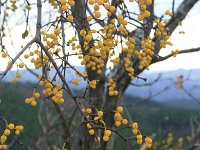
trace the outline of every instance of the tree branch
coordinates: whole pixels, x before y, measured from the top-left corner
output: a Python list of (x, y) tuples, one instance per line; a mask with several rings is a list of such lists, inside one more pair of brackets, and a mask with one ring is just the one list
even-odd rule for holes
[[(166, 60), (167, 59), (173, 56), (173, 52), (172, 54), (170, 54), (164, 57), (160, 56), (156, 57), (152, 62), (152, 64), (155, 63)], [(184, 50), (180, 50), (178, 54), (182, 54), (196, 52), (200, 51), (200, 47), (196, 47), (198, 48), (193, 48)]]

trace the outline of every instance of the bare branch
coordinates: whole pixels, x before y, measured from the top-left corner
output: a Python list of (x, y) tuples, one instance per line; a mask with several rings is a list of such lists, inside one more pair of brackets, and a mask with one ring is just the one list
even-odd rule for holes
[[(184, 50), (180, 50), (178, 54), (182, 54), (196, 52), (200, 51), (200, 47), (196, 48), (193, 48)], [(156, 63), (162, 61), (163, 61), (173, 56), (173, 52), (172, 54), (170, 54), (164, 57), (158, 56), (158, 58), (155, 58), (152, 62), (152, 63)]]

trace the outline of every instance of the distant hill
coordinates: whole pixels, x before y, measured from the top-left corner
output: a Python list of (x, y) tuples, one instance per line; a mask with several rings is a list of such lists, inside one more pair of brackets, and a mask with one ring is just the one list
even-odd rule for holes
[[(195, 69), (197, 70), (190, 70), (192, 71), (184, 70), (166, 71), (158, 72), (146, 71), (138, 76), (147, 78), (146, 82), (140, 79), (135, 79), (132, 83), (140, 86), (134, 86), (130, 85), (127, 90), (126, 93), (127, 94), (141, 99), (145, 99), (149, 96), (150, 92), (153, 96), (149, 98), (155, 101), (169, 105), (181, 107), (200, 109), (200, 104), (195, 101), (189, 96), (181, 89), (177, 89), (175, 83), (176, 78), (179, 76), (183, 76), (183, 80), (185, 80), (183, 83), (185, 89), (189, 90), (193, 88), (192, 92), (190, 93), (200, 101), (200, 69)], [(36, 77), (26, 70), (19, 70), (23, 77), (18, 81), (21, 82), (28, 82), (35, 83), (38, 81)], [(70, 81), (76, 77), (75, 72), (71, 69), (67, 69), (66, 72), (66, 80), (70, 82)], [(5, 76), (4, 81), (7, 82), (11, 82), (16, 73), (16, 71), (11, 71)], [(81, 89), (86, 86), (86, 82), (83, 79), (79, 78), (80, 83), (81, 83), (79, 87), (75, 86), (72, 84), (69, 85), (73, 88), (77, 90)], [(158, 78), (159, 74), (161, 74), (161, 75), (158, 81), (154, 84), (150, 86), (141, 86), (139, 85), (147, 84), (151, 83)], [(78, 71), (83, 72), (84, 68), (80, 66), (75, 67)], [(38, 74), (41, 74), (41, 70), (37, 70), (33, 69), (32, 71)], [(55, 73), (55, 70), (50, 71), (49, 73), (52, 78)], [(159, 91), (165, 91), (163, 92), (159, 93), (161, 92)]]

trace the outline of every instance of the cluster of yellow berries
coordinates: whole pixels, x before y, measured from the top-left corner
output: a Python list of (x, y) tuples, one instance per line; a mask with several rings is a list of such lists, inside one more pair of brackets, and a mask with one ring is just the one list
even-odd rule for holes
[(114, 88), (116, 88), (116, 83), (112, 78), (108, 80), (108, 88), (109, 86), (108, 90), (109, 94), (108, 92), (109, 96), (114, 96), (118, 95), (118, 91)]
[[(76, 36), (72, 36), (72, 38), (67, 41), (68, 46), (71, 46), (71, 48), (74, 52), (75, 50), (75, 54), (78, 55), (78, 53), (82, 53), (81, 46), (79, 43), (80, 42), (77, 42)], [(82, 59), (83, 58), (81, 54), (80, 56), (79, 54), (78, 59)], [(81, 65), (85, 65), (85, 61), (84, 63), (82, 60)]]
[(151, 148), (152, 146), (152, 139), (149, 137), (145, 137), (145, 141), (146, 145), (147, 148)]
[(177, 48), (174, 52), (172, 49), (171, 54), (174, 56), (172, 57), (176, 57), (179, 53), (179, 50)]
[[(92, 71), (97, 71), (98, 74), (101, 74), (102, 71), (101, 71), (104, 66), (105, 66), (104, 63), (104, 59), (106, 58), (102, 59), (101, 56), (102, 58), (101, 51), (97, 51), (97, 50), (99, 46), (94, 45), (93, 47), (90, 47), (90, 43), (93, 37), (92, 34), (96, 32), (96, 31), (92, 30), (94, 31), (87, 31), (84, 29), (83, 28), (80, 32), (80, 35), (83, 37), (84, 41), (84, 49), (88, 51), (89, 53), (89, 55), (85, 55), (82, 59), (83, 59), (81, 63), (81, 64), (86, 66), (87, 68), (91, 68)], [(102, 42), (98, 42), (99, 45)]]
[[(102, 137), (103, 141), (107, 142), (108, 140), (109, 142), (109, 137), (110, 137), (112, 132), (110, 131), (112, 130), (107, 130), (106, 127), (105, 122), (104, 122), (102, 117), (103, 117), (104, 114), (103, 111), (100, 111), (96, 109), (96, 113), (94, 119), (94, 120), (96, 123), (100, 122), (104, 125), (105, 131), (104, 129), (103, 139)], [(91, 123), (87, 123), (86, 125), (89, 130), (88, 132), (90, 135), (94, 135), (95, 134), (95, 130), (94, 130), (92, 125)], [(82, 110), (86, 113), (86, 114), (89, 119), (89, 116), (92, 112), (93, 111), (89, 108), (85, 109)], [(97, 142), (100, 142), (101, 138), (100, 137), (96, 137), (98, 138), (95, 138)]]
[(115, 126), (119, 127), (120, 126), (123, 124), (123, 125), (127, 125), (128, 124), (128, 120), (123, 118), (122, 115), (123, 111), (123, 107), (122, 106), (118, 106), (114, 115), (115, 121)]
[(17, 71), (16, 76), (12, 79), (12, 83), (13, 81), (14, 83), (18, 81), (18, 79), (22, 77), (22, 75), (18, 72)]
[(147, 10), (147, 6), (151, 5), (152, 4), (152, 0), (138, 0), (138, 3), (140, 7), (141, 11), (138, 15), (138, 20), (141, 21), (146, 18), (147, 18), (151, 15), (149, 11)]
[[(20, 63), (16, 66), (21, 69), (24, 68), (25, 64), (22, 62), (23, 63)], [(18, 78), (21, 78), (21, 74), (16, 74), (17, 79)], [(8, 65), (10, 65), (11, 61), (8, 61)]]
[[(136, 140), (137, 138), (137, 144), (139, 144), (139, 145), (143, 143), (143, 137), (138, 128), (138, 123), (136, 122), (135, 121), (132, 125), (132, 133), (135, 134), (133, 135), (138, 134)], [(151, 148), (152, 146), (152, 139), (150, 137), (144, 136), (146, 145), (146, 148)]]
[(36, 60), (35, 58), (33, 58), (31, 59), (31, 63), (33, 63), (35, 67), (35, 69), (39, 69), (40, 68), (46, 64), (48, 63), (48, 57), (46, 55), (42, 56), (43, 55), (39, 52), (38, 52)]
[[(10, 125), (9, 123), (3, 133), (3, 135), (1, 135), (0, 140), (0, 150), (6, 150), (7, 149), (7, 145), (4, 143), (7, 141), (7, 137), (10, 135), (12, 130), (15, 130), (15, 134), (18, 135), (22, 132), (23, 132), (24, 128), (22, 125), (16, 126), (14, 124), (10, 123)], [(7, 122), (6, 123), (7, 125)]]
[(134, 68), (132, 66), (132, 59), (131, 59), (133, 54), (134, 54), (135, 43), (135, 39), (133, 38), (128, 38), (128, 39), (125, 43), (127, 47), (123, 47), (122, 50), (122, 52), (126, 54), (124, 58), (123, 59), (125, 68), (128, 74), (128, 75), (131, 79), (132, 81), (134, 78)]
[(41, 80), (41, 77), (39, 77), (40, 79), (39, 85), (42, 86), (44, 86), (45, 89), (43, 90), (43, 94), (47, 96), (50, 96), (51, 97), (53, 102), (60, 104), (64, 103), (63, 92), (62, 85), (59, 83), (58, 83), (54, 86), (50, 81), (50, 79)]
[(165, 15), (172, 16), (173, 16), (173, 13), (169, 10), (168, 9), (165, 13)]
[(138, 56), (139, 62), (140, 60), (139, 69), (141, 70), (148, 67), (151, 63), (152, 57), (154, 54), (154, 48), (155, 44), (150, 37), (147, 39), (145, 39), (141, 41), (141, 49), (144, 50), (140, 53), (136, 52), (134, 53)]
[(29, 104), (34, 107), (38, 104), (37, 103), (36, 99), (40, 98), (40, 93), (35, 91), (34, 90), (32, 97), (28, 98), (25, 99), (25, 103), (28, 104)]
[(127, 32), (126, 25), (129, 23), (125, 20), (124, 19), (122, 15), (118, 15), (117, 17), (118, 21), (120, 24), (121, 25), (117, 28), (119, 32), (123, 35), (127, 35), (126, 36), (128, 35), (128, 30)]
[(132, 125), (132, 132), (133, 134), (137, 134), (139, 130), (138, 129), (138, 123), (136, 122), (135, 121)]
[(72, 8), (75, 4), (75, 1), (73, 0), (60, 0), (61, 7), (62, 11), (66, 11), (69, 9), (67, 8), (71, 6)]
[[(110, 137), (112, 133), (111, 130), (105, 130), (107, 129), (104, 130), (103, 141), (107, 142), (108, 140), (109, 142), (109, 137)], [(92, 129), (92, 127), (90, 123), (87, 123), (87, 128), (89, 129), (88, 133), (91, 135), (94, 135), (95, 133), (94, 129)], [(98, 142), (100, 142), (101, 138), (99, 137), (97, 137), (96, 140)]]
[[(90, 46), (90, 42), (92, 41), (93, 36), (92, 34), (97, 32), (95, 30), (87, 31), (84, 29), (83, 29), (79, 31), (80, 35), (81, 36), (82, 36), (84, 44), (83, 46), (84, 46), (85, 51), (86, 51), (90, 54), (86, 54), (83, 56), (79, 54), (78, 59), (81, 59), (81, 65), (85, 65), (87, 68), (91, 68), (94, 72), (96, 70), (98, 74), (101, 74), (102, 71), (100, 70), (105, 66), (104, 63), (104, 59), (106, 59), (107, 55), (105, 51), (104, 55), (102, 55), (100, 54), (104, 52), (102, 51), (98, 51), (99, 47), (103, 47), (101, 46), (103, 45), (101, 41), (98, 42), (98, 45), (93, 45), (95, 46), (91, 48)], [(72, 45), (72, 50), (76, 50), (75, 54), (81, 53), (83, 52), (80, 44), (76, 44), (76, 37), (74, 36), (67, 42), (71, 47)], [(102, 58), (103, 56), (103, 60)]]
[[(69, 7), (73, 7), (75, 5), (75, 1), (73, 0), (67, 0), (69, 1), (65, 0), (60, 0), (61, 8), (62, 11), (68, 11)], [(70, 22), (73, 22), (73, 16), (68, 13), (68, 15), (66, 19)]]
[[(37, 49), (33, 51), (28, 52), (30, 53), (28, 54), (24, 54), (24, 58), (27, 59), (34, 56), (35, 54), (36, 56), (36, 58), (31, 58), (31, 63), (33, 63), (35, 67), (35, 69), (39, 69), (40, 68), (44, 65), (48, 63), (48, 59), (49, 60), (47, 56), (43, 54), (38, 50)], [(17, 66), (20, 68), (23, 68), (22, 65), (23, 64)], [(40, 32), (43, 33), (43, 32), (44, 31)]]
[[(92, 39), (94, 37), (92, 36), (92, 32), (91, 31), (86, 32), (84, 29), (80, 31), (80, 35), (83, 37), (84, 40), (85, 40), (85, 42), (86, 42), (85, 45), (89, 44), (91, 42)], [(86, 43), (88, 43), (86, 44)]]
[(59, 40), (60, 28), (58, 27), (56, 28), (55, 26), (54, 31), (55, 32), (49, 33), (44, 32), (46, 31), (41, 31), (41, 35), (43, 35), (43, 38), (42, 38), (45, 43), (46, 43), (45, 47), (46, 49), (55, 48), (57, 46), (59, 46)]
[[(91, 6), (92, 4), (94, 9), (94, 14), (95, 18), (100, 18), (101, 16), (101, 14), (99, 10), (101, 5), (105, 4), (104, 3), (104, 1), (104, 0), (92, 0), (88, 0), (88, 2)], [(109, 0), (105, 0), (106, 1), (107, 1)], [(91, 18), (91, 17), (90, 16), (90, 18)], [(90, 20), (90, 19), (89, 18), (89, 20)]]
[[(107, 16), (111, 16), (112, 14), (112, 12), (113, 14), (116, 10), (115, 6), (113, 6), (108, 3), (106, 4), (104, 4), (104, 7), (107, 11)], [(105, 3), (110, 1), (106, 0), (103, 0), (105, 1)]]
[[(92, 121), (87, 123), (86, 126), (88, 130), (88, 134), (92, 136), (95, 135), (95, 128), (97, 123), (101, 123), (103, 125), (104, 131), (102, 139), (103, 141), (108, 142), (112, 133), (112, 131), (106, 128), (106, 125), (102, 117), (104, 116), (104, 112), (99, 110), (96, 107), (94, 111), (97, 113), (92, 114), (92, 112), (93, 112), (91, 108), (84, 108), (84, 106), (82, 106), (82, 110), (85, 114), (88, 119), (91, 117), (92, 117), (94, 121), (92, 124)], [(138, 123), (134, 122), (133, 123), (132, 125), (128, 125), (128, 120), (123, 118), (122, 115), (123, 111), (123, 107), (122, 106), (118, 106), (114, 112), (116, 113), (114, 114), (115, 120), (115, 125), (118, 127), (122, 125), (120, 124), (127, 125), (128, 128), (132, 128), (132, 133), (135, 135), (137, 135), (137, 143), (142, 145), (143, 137), (141, 134), (141, 133), (138, 128)], [(145, 141), (146, 145), (147, 148), (151, 148), (152, 144), (152, 140), (150, 137), (144, 136)], [(100, 142), (101, 140), (101, 138), (100, 137), (96, 137), (95, 140), (96, 142)], [(97, 128), (98, 130), (98, 127)]]
[(115, 56), (115, 48), (118, 44), (118, 40), (116, 38), (115, 40), (114, 34), (116, 31), (115, 23), (115, 19), (111, 19), (113, 20), (110, 20), (109, 24), (103, 27), (102, 33), (101, 33), (103, 37), (103, 39), (98, 41), (98, 47), (100, 51), (101, 59), (105, 60), (108, 56), (108, 53), (110, 57), (110, 61), (115, 67), (118, 64), (119, 60), (119, 58)]
[(162, 40), (160, 40), (160, 47), (162, 48), (166, 48), (167, 45), (171, 46), (173, 45), (169, 40), (170, 37), (168, 33), (169, 29), (170, 28), (166, 28), (165, 26), (167, 22), (166, 20), (162, 21), (160, 21), (157, 19), (154, 20), (154, 21), (157, 25), (156, 31), (155, 32), (155, 36), (160, 37), (162, 37)]
[[(70, 47), (71, 45), (73, 52), (74, 50), (78, 50), (82, 47), (81, 46), (80, 44), (76, 44), (76, 37), (74, 36), (69, 40), (67, 42)], [(82, 51), (79, 51), (75, 53), (81, 52)]]
[(104, 133), (103, 139), (106, 143), (108, 141), (110, 136), (111, 136), (112, 133), (111, 130), (105, 130)]
[(91, 80), (93, 81), (89, 81), (89, 87), (93, 89), (96, 89), (96, 85), (98, 80)]
[[(59, 83), (58, 82), (55, 86), (51, 83), (49, 78), (48, 78), (44, 80), (43, 79), (41, 75), (39, 75), (38, 78), (39, 80), (38, 85), (43, 86), (44, 88), (42, 92), (45, 95), (49, 97), (51, 97), (52, 101), (59, 104), (62, 103), (64, 103), (63, 92), (62, 85)], [(39, 92), (34, 91), (33, 96), (29, 98), (27, 98), (25, 99), (25, 103), (29, 104), (34, 107), (35, 105), (36, 107), (37, 103), (36, 99), (40, 98), (40, 96), (41, 96)]]
[(10, 0), (11, 5), (11, 9), (13, 12), (17, 9), (16, 0)]

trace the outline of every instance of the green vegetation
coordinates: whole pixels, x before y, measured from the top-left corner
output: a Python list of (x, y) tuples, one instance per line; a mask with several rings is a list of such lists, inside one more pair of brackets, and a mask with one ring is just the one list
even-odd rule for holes
[[(176, 139), (181, 136), (185, 138), (191, 134), (190, 127), (190, 118), (193, 114), (193, 116), (199, 116), (196, 118), (200, 120), (199, 111), (173, 107), (165, 106), (161, 104), (157, 103), (153, 101), (146, 101), (142, 102), (136, 98), (129, 96), (125, 96), (124, 106), (129, 110), (130, 114), (128, 115), (124, 114), (130, 119), (131, 116), (132, 121), (137, 121), (143, 133), (150, 135), (155, 134), (155, 139), (159, 141), (161, 139), (170, 131)], [(30, 141), (34, 142), (38, 137), (40, 133), (41, 128), (39, 124), (38, 117), (38, 110), (39, 106), (34, 108), (24, 103), (24, 98), (30, 96), (33, 89), (33, 85), (28, 83), (24, 84), (20, 83), (21, 84), (3, 83), (0, 88), (0, 97), (1, 101), (0, 106), (0, 116), (8, 119), (9, 122), (17, 123), (20, 122), (20, 124), (24, 125), (25, 129), (23, 133), (19, 140), (24, 143), (24, 147), (26, 147)], [(123, 142), (120, 138), (116, 138), (115, 143), (115, 149), (117, 150), (126, 149), (124, 144), (120, 144)], [(123, 130), (122, 134), (126, 137), (131, 137), (129, 129), (126, 130)], [(15, 146), (13, 149), (15, 149), (16, 145)], [(129, 141), (132, 142), (132, 140)]]
[[(28, 145), (26, 144), (30, 142), (29, 140), (34, 141), (34, 139), (36, 139), (40, 132), (40, 128), (37, 116), (38, 108), (34, 108), (25, 104), (24, 102), (24, 98), (30, 94), (33, 88), (34, 87), (30, 84), (19, 84), (3, 83), (0, 87), (0, 101), (1, 99), (0, 108), (0, 116), (4, 118), (6, 118), (9, 123), (13, 123), (17, 125), (19, 123), (23, 125), (24, 125), (25, 129), (21, 137), (20, 135), (18, 140), (24, 144), (24, 148)], [(19, 145), (16, 140), (15, 145), (13, 149), (14, 150), (15, 148), (18, 149)], [(1, 131), (0, 129), (0, 134), (2, 134)]]

